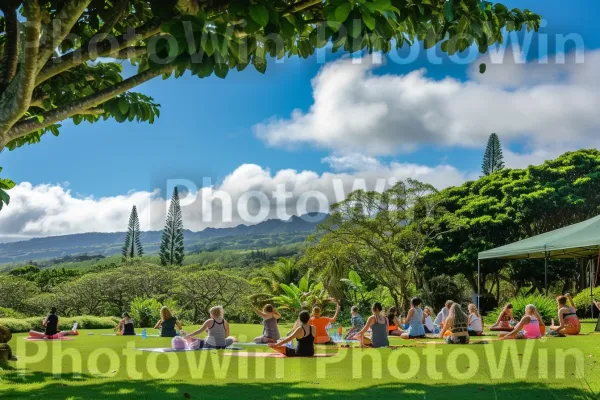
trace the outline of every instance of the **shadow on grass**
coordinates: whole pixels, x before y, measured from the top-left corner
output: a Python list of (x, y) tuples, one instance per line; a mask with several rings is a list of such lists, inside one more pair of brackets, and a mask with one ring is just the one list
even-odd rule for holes
[[(255, 382), (223, 382), (208, 380), (200, 381), (196, 384), (174, 380), (167, 381), (155, 380), (123, 380), (105, 379), (84, 375), (75, 377), (64, 373), (60, 380), (56, 380), (51, 374), (35, 372), (24, 378), (8, 373), (0, 383), (0, 399), (39, 398), (46, 400), (60, 399), (79, 400), (98, 399), (109, 400), (144, 399), (276, 399), (299, 398), (340, 399), (441, 399), (445, 400), (460, 399), (472, 400), (477, 399), (569, 399), (596, 400), (600, 398), (589, 390), (582, 388), (556, 388), (546, 384), (523, 382), (489, 384), (473, 383), (460, 384), (409, 382), (378, 384), (376, 380), (369, 380), (370, 386), (354, 389), (342, 389), (322, 388), (320, 382), (279, 383), (275, 381)], [(40, 384), (44, 386), (40, 388), (27, 387), (31, 384)]]

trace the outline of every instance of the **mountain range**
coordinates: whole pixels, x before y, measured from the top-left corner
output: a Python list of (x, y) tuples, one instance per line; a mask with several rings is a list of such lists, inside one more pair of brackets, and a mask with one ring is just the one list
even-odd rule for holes
[[(0, 244), (0, 263), (13, 263), (63, 257), (83, 254), (109, 256), (120, 253), (125, 239), (125, 232), (115, 232), (113, 233), (86, 233), (36, 238), (30, 240)], [(189, 248), (212, 239), (240, 236), (252, 236), (306, 232), (308, 236), (320, 222), (327, 218), (327, 214), (312, 213), (301, 216), (294, 216), (287, 220), (271, 219), (255, 225), (240, 225), (230, 228), (208, 228), (199, 232), (194, 232), (187, 229), (184, 233), (184, 244)], [(158, 253), (162, 231), (148, 231), (141, 234), (142, 243), (147, 254)]]

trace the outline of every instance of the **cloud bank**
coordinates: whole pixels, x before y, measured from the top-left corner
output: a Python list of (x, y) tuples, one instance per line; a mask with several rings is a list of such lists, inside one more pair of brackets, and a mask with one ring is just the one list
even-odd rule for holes
[[(242, 164), (216, 186), (196, 190), (191, 181), (187, 195), (182, 198), (184, 225), (186, 229), (199, 230), (209, 227), (229, 227), (241, 224), (252, 224), (273, 218), (286, 219), (293, 215), (301, 215), (314, 211), (327, 212), (330, 204), (341, 200), (354, 189), (385, 190), (398, 181), (410, 177), (429, 183), (441, 188), (464, 182), (470, 176), (449, 165), (441, 165), (434, 167), (395, 162), (385, 165), (373, 158), (355, 155), (341, 157), (333, 156), (323, 159), (338, 171), (319, 174), (313, 171), (281, 170), (274, 173), (268, 169), (254, 164)], [(163, 199), (159, 190), (133, 192), (118, 196), (97, 198), (89, 196), (81, 196), (71, 191), (67, 185), (51, 184), (33, 186), (29, 183), (21, 183), (10, 191), (11, 204), (0, 212), (0, 241), (88, 232), (107, 232), (122, 231), (126, 229), (131, 208), (136, 204), (140, 218), (141, 230), (158, 230), (163, 229), (168, 202)]]
[(353, 60), (345, 59), (326, 65), (313, 80), (313, 103), (307, 111), (295, 110), (289, 118), (274, 117), (254, 127), (255, 134), (269, 145), (279, 147), (294, 147), (300, 145), (311, 145), (341, 153), (361, 152), (372, 155), (392, 155), (401, 152), (409, 152), (424, 146), (460, 147), (473, 148), (481, 147), (491, 132), (499, 133), (504, 144), (519, 141), (532, 150), (532, 160), (537, 160), (533, 153), (543, 151), (551, 154), (571, 148), (598, 144), (597, 134), (600, 124), (597, 111), (600, 107), (600, 51), (590, 51), (585, 54), (585, 63), (577, 64), (574, 56), (567, 57), (564, 64), (545, 65), (536, 60), (525, 64), (519, 57), (506, 57), (503, 64), (488, 64), (488, 71), (482, 75), (476, 70), (478, 63), (474, 63), (469, 72), (469, 80), (463, 81), (450, 77), (438, 80), (427, 77), (425, 68), (403, 75), (374, 75), (376, 67), (366, 57), (360, 64)]

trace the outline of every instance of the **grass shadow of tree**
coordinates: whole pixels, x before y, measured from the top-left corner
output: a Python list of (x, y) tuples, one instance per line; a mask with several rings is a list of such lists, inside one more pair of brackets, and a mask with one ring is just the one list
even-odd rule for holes
[[(316, 382), (279, 383), (274, 381), (239, 383), (227, 383), (219, 384), (219, 380), (199, 382), (196, 384), (174, 380), (124, 380), (106, 379), (85, 375), (75, 375), (63, 374), (60, 380), (50, 373), (34, 372), (20, 377), (11, 367), (0, 383), (0, 399), (13, 399), (37, 397), (47, 400), (59, 399), (80, 400), (96, 399), (109, 400), (142, 399), (201, 399), (205, 400), (220, 399), (274, 399), (297, 398), (341, 399), (388, 398), (443, 400), (462, 398), (471, 400), (482, 399), (560, 399), (597, 400), (599, 396), (584, 388), (564, 387), (556, 387), (546, 384), (521, 381), (510, 383), (486, 384), (477, 383), (437, 384), (433, 382), (426, 384), (414, 382), (399, 382), (395, 384), (378, 384), (373, 380), (371, 386), (351, 390), (323, 388)], [(41, 383), (41, 388), (33, 387)]]

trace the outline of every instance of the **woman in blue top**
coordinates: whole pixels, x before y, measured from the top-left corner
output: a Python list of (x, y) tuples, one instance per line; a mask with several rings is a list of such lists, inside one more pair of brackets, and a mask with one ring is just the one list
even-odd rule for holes
[(411, 301), (411, 308), (409, 311), (405, 320), (405, 323), (409, 325), (409, 329), (400, 336), (404, 339), (409, 339), (420, 338), (425, 337), (425, 330), (423, 324), (423, 311), (421, 307), (422, 302), (420, 298), (414, 297)]

